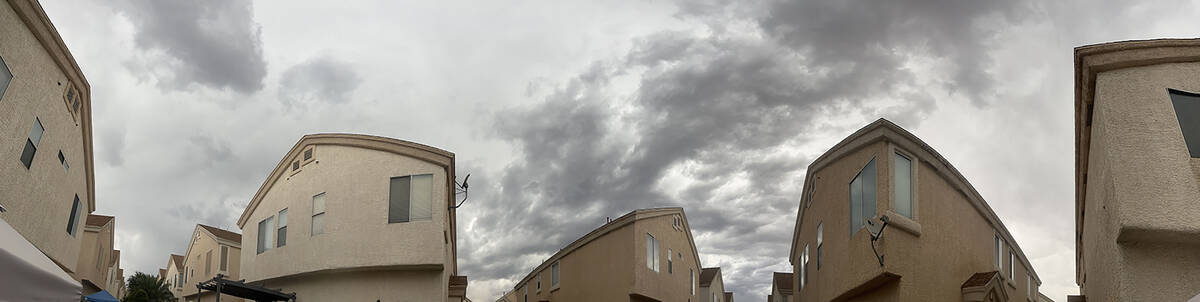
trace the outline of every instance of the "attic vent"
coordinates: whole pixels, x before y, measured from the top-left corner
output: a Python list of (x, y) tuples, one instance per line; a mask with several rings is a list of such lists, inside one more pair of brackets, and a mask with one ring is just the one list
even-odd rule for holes
[(303, 159), (306, 160), (308, 160), (312, 158), (312, 149), (308, 149), (304, 151)]
[(299, 169), (299, 161), (294, 161), (292, 165), (292, 170), (295, 171)]

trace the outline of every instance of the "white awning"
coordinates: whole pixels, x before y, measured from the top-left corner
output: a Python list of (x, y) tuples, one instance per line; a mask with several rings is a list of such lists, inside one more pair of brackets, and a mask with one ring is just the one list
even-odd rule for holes
[(81, 296), (81, 284), (72, 278), (48, 257), (28, 241), (5, 221), (0, 218), (0, 267), (6, 268), (0, 271), (0, 301), (79, 301)]

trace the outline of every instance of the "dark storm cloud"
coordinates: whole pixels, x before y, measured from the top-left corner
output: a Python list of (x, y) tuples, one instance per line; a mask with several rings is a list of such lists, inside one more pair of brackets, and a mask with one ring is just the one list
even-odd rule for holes
[[(861, 3), (837, 1), (771, 2), (759, 7), (721, 1), (685, 4), (679, 15), (708, 25), (702, 32), (666, 31), (640, 38), (624, 58), (600, 62), (564, 84), (536, 105), (511, 109), (496, 115), (496, 132), (516, 146), (520, 157), (496, 176), (498, 196), (479, 208), (490, 219), (478, 221), (466, 231), (493, 230), (496, 234), (468, 237), (468, 245), (482, 248), (463, 261), (466, 272), (484, 278), (520, 278), (542, 259), (520, 258), (535, 253), (544, 257), (604, 222), (604, 217), (615, 217), (641, 207), (684, 206), (695, 235), (723, 239), (699, 244), (704, 266), (725, 265), (726, 286), (744, 300), (769, 290), (770, 271), (785, 266), (804, 169), (811, 159), (789, 151), (810, 141), (816, 132), (828, 127), (820, 121), (832, 113), (855, 113), (867, 116), (863, 124), (879, 116), (914, 122), (934, 108), (934, 97), (921, 92), (916, 73), (907, 66), (916, 55), (943, 61), (946, 67), (935, 84), (977, 105), (987, 105), (993, 89), (988, 50), (995, 26), (1014, 21), (1025, 10), (1019, 1), (893, 1), (885, 3)], [(629, 75), (639, 79), (631, 95), (615, 94), (616, 81)], [(885, 97), (902, 99), (890, 109), (865, 108), (862, 103)], [(673, 172), (694, 180), (678, 187), (664, 180)], [(509, 263), (505, 265), (477, 266), (473, 263)]]
[(291, 106), (315, 101), (337, 103), (349, 102), (350, 94), (360, 85), (362, 80), (349, 63), (329, 56), (319, 56), (297, 65), (291, 67), (284, 72), (280, 81), (280, 98), (287, 105)]
[(229, 89), (243, 93), (253, 93), (263, 88), (263, 79), (266, 74), (266, 62), (263, 56), (260, 28), (253, 18), (250, 0), (187, 1), (183, 0), (130, 0), (120, 5), (120, 10), (135, 26), (134, 42), (138, 48), (147, 54), (146, 62), (136, 62), (128, 65), (156, 75), (159, 87), (186, 91), (194, 84), (217, 89)]

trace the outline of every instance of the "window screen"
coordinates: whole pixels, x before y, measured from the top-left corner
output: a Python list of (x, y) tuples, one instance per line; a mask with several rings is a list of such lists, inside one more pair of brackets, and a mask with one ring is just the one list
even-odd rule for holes
[(282, 247), (286, 245), (287, 235), (287, 209), (282, 209), (278, 214), (278, 226), (276, 238), (277, 247)]
[(220, 253), (219, 270), (223, 271), (227, 271), (228, 269), (228, 247), (226, 246), (221, 246), (220, 249)]
[(850, 183), (850, 204), (851, 212), (850, 233), (851, 237), (860, 228), (864, 226), (866, 220), (871, 218), (875, 215), (876, 203), (876, 182), (875, 159), (872, 159), (859, 173)]
[(1168, 89), (1180, 127), (1191, 157), (1194, 158), (1200, 158), (1200, 94), (1176, 90), (1172, 89)]
[(206, 252), (205, 259), (205, 275), (211, 275), (212, 261), (212, 250), (210, 250)]
[(911, 180), (912, 172), (912, 161), (907, 157), (898, 153), (894, 153), (894, 165), (893, 169), (895, 188), (894, 194), (895, 208), (896, 212), (908, 218), (912, 218), (912, 184)]
[(313, 212), (311, 226), (311, 231), (310, 235), (320, 234), (324, 233), (325, 224), (326, 200), (326, 194), (325, 192), (313, 196)]
[(656, 272), (660, 271), (659, 270), (658, 250), (659, 244), (657, 239), (648, 233), (646, 235), (646, 258), (647, 262), (646, 263), (648, 268)]
[(274, 232), (274, 217), (272, 216), (261, 221), (258, 226), (258, 238), (257, 253), (260, 254), (272, 248), (273, 241), (272, 239)]
[(389, 196), (389, 223), (407, 222), (417, 220), (430, 220), (432, 216), (432, 174), (417, 175), (396, 177), (391, 178)]

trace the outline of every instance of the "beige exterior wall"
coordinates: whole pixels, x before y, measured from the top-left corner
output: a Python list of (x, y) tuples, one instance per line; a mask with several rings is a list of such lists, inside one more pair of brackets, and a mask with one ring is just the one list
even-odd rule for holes
[[(499, 300), (511, 302), (538, 301), (640, 301), (631, 299), (631, 293), (663, 301), (698, 301), (691, 291), (693, 285), (698, 290), (700, 267), (689, 230), (681, 208), (639, 210), (613, 221), (611, 226), (600, 227), (580, 240), (589, 240), (577, 246), (573, 243), (558, 254), (540, 265)], [(647, 232), (659, 240), (659, 272), (654, 272), (647, 264)], [(560, 280), (558, 286), (551, 285), (553, 262), (559, 262)], [(669, 272), (667, 253), (668, 247), (674, 254)], [(683, 226), (677, 229), (672, 224), (678, 216)], [(694, 272), (696, 279), (689, 279), (689, 271)], [(540, 275), (541, 289), (537, 289)]]
[[(796, 301), (828, 301), (838, 299), (877, 301), (962, 301), (961, 285), (975, 273), (1000, 270), (1006, 281), (1009, 301), (1030, 301), (1037, 296), (1038, 278), (1028, 268), (1028, 262), (1007, 233), (986, 205), (975, 204), (967, 194), (977, 195), (941, 158), (900, 128), (882, 120), (869, 125), (837, 146), (811, 166), (801, 212), (793, 249), (793, 276)], [(876, 224), (880, 215), (887, 215), (891, 221), (876, 246), (885, 261), (882, 267), (872, 250), (869, 233), (863, 228), (850, 230), (850, 201), (849, 184), (873, 157), (876, 162)], [(914, 218), (909, 219), (893, 211), (893, 152), (901, 152), (913, 160)], [(799, 258), (805, 249), (808, 245), (809, 263), (807, 284), (801, 284)], [(998, 233), (1004, 241), (1003, 268), (996, 268), (994, 240)], [(817, 224), (823, 225), (823, 245), (821, 268), (817, 268)], [(1013, 265), (1009, 252), (1016, 255), (1015, 278), (1009, 278), (1009, 270)]]
[[(415, 296), (414, 301), (444, 300), (449, 295), (447, 284), (457, 268), (454, 251), (453, 212), (446, 207), (451, 199), (452, 172), (437, 164), (417, 158), (378, 149), (353, 145), (368, 139), (383, 139), (355, 135), (305, 136), (281, 163), (282, 174), (258, 193), (256, 204), (243, 215), (242, 278), (288, 292), (296, 292), (300, 301), (323, 301), (313, 297), (338, 297), (349, 300), (384, 300)], [(392, 177), (432, 174), (432, 219), (397, 223), (388, 223), (390, 183)], [(260, 222), (270, 217), (278, 224), (278, 212), (287, 208), (287, 245), (256, 253)], [(324, 233), (312, 235), (313, 196), (325, 193)], [(387, 284), (388, 289), (360, 290), (373, 284)], [(314, 154), (312, 160), (303, 160), (302, 151), (311, 149)], [(345, 280), (358, 280), (355, 286), (346, 286)], [(301, 167), (293, 172), (291, 163), (298, 161)], [(452, 154), (447, 153), (449, 163), (452, 170)]]
[(725, 289), (722, 276), (718, 273), (714, 278), (714, 280), (707, 286), (699, 288), (696, 299), (697, 302), (726, 302), (724, 295)]
[(86, 280), (93, 285), (102, 288), (93, 288), (84, 281), (84, 294), (86, 295), (96, 291), (103, 290), (106, 285), (110, 284), (108, 276), (112, 261), (115, 220), (99, 227), (91, 226), (85, 226), (81, 246), (81, 250), (79, 254), (78, 267), (76, 276), (81, 280)]
[[(0, 204), (7, 209), (0, 217), (72, 276), (75, 275), (84, 231), (80, 230), (73, 236), (66, 232), (74, 199), (77, 194), (82, 202), (80, 219), (95, 209), (90, 194), (92, 188), (90, 120), (86, 108), (81, 109), (84, 113), (76, 115), (64, 104), (63, 93), (73, 78), (80, 87), (85, 99), (83, 107), (87, 107), (86, 83), (77, 83), (83, 81), (73, 60), (60, 61), (69, 56), (64, 47), (48, 49), (42, 43), (62, 41), (55, 35), (48, 35), (53, 29), (35, 1), (0, 1), (0, 56), (11, 71), (13, 78), (0, 100)], [(45, 130), (30, 168), (26, 168), (20, 158), (36, 118), (40, 120)], [(72, 169), (65, 171), (56, 156), (61, 149)], [(77, 227), (82, 228), (83, 222), (77, 221)], [(38, 26), (29, 27), (27, 20)], [(63, 66), (68, 66), (72, 70), (64, 71)]]
[(169, 288), (176, 299), (182, 301), (183, 299), (183, 292), (184, 284), (177, 281), (178, 277), (183, 272), (176, 268), (175, 262), (169, 259), (166, 271), (166, 282), (170, 284)]
[(1200, 93), (1200, 40), (1159, 40), (1122, 42), (1076, 48), (1076, 72), (1082, 88), (1077, 91), (1092, 107), (1089, 126), (1086, 106), (1076, 105), (1077, 113), (1085, 114), (1077, 118), (1077, 136), (1082, 133), (1083, 145), (1077, 152), (1079, 193), (1077, 202), (1078, 268), (1077, 282), (1088, 301), (1183, 301), (1200, 294), (1200, 226), (1200, 202), (1200, 159), (1190, 157), (1167, 88)]
[[(226, 279), (235, 280), (242, 279), (239, 273), (240, 263), (240, 242), (232, 242), (216, 237), (198, 225), (193, 232), (191, 244), (185, 256), (184, 267), (188, 278), (182, 289), (183, 301), (215, 301), (215, 295), (202, 295), (197, 300), (198, 289), (196, 285), (201, 282), (210, 280), (220, 274), (226, 275)], [(220, 270), (220, 250), (223, 245), (229, 249), (226, 270)], [(221, 301), (242, 301), (242, 299), (227, 295), (222, 295)], [(208, 260), (208, 253), (211, 253), (211, 261)]]

